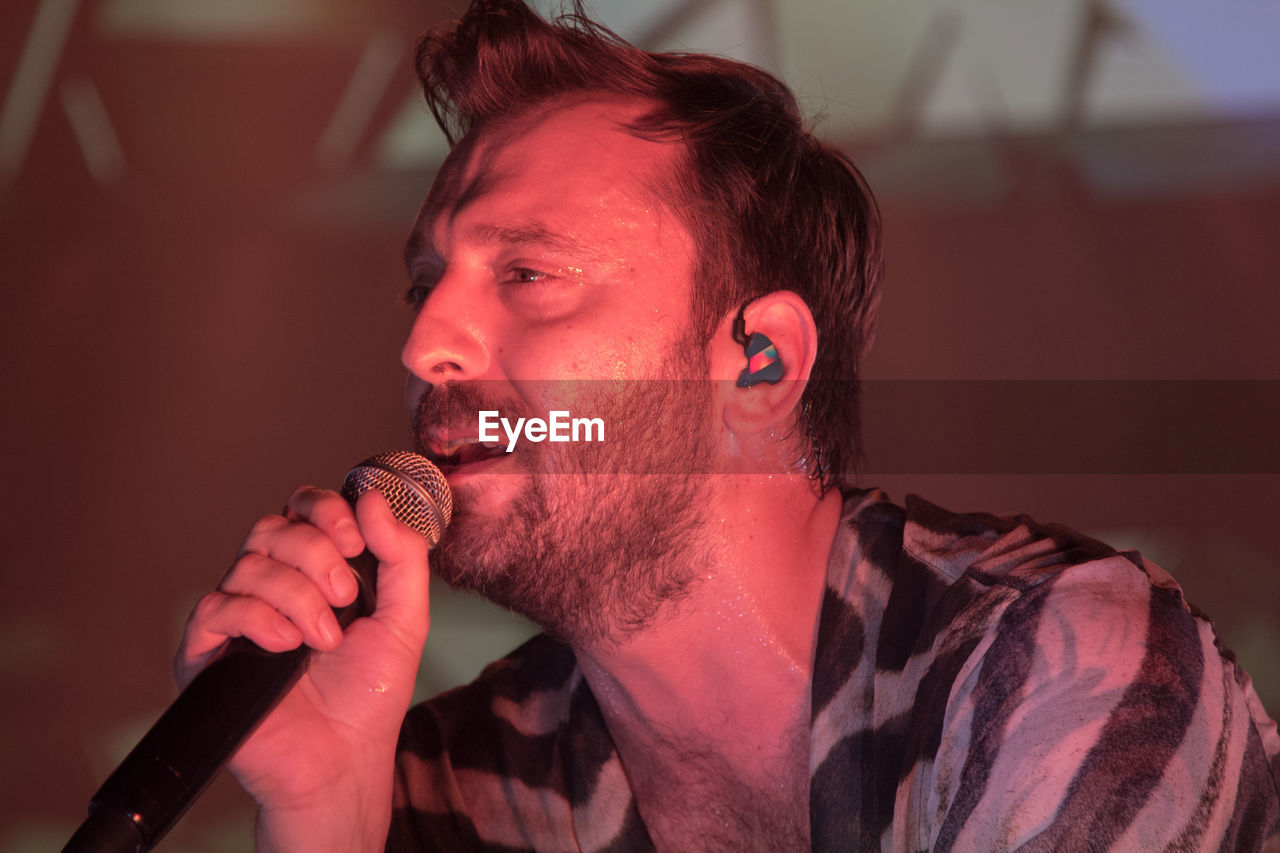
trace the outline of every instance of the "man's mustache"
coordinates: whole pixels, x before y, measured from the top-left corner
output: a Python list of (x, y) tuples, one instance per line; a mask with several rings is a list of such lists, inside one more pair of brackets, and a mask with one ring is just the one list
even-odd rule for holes
[(459, 385), (443, 384), (431, 387), (419, 398), (412, 420), (413, 435), (420, 448), (427, 445), (431, 433), (442, 434), (469, 435), (477, 431), (479, 411), (499, 411), (509, 417), (526, 417), (531, 415), (529, 408), (511, 396), (486, 393), (478, 384)]

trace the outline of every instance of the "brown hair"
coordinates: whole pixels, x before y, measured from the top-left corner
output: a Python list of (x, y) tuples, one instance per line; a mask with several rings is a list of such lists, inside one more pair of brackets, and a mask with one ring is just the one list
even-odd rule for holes
[(648, 100), (656, 106), (627, 129), (644, 138), (682, 143), (685, 153), (664, 194), (693, 236), (698, 252), (692, 330), (706, 343), (725, 314), (770, 291), (791, 289), (807, 302), (818, 329), (818, 351), (797, 423), (805, 432), (803, 464), (820, 489), (851, 487), (862, 460), (859, 412), (859, 363), (873, 337), (882, 266), (878, 212), (868, 187), (849, 158), (806, 131), (793, 93), (775, 77), (753, 66), (711, 55), (645, 52), (585, 16), (580, 0), (573, 0), (572, 11), (548, 23), (519, 0), (475, 0), (460, 21), (429, 32), (418, 44), (416, 62), (427, 103), (452, 144), (484, 122), (549, 101), (597, 93)]

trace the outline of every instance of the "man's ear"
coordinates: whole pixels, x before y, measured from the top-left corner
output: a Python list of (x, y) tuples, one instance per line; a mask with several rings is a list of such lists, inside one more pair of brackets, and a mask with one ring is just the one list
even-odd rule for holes
[(801, 297), (792, 291), (780, 290), (762, 296), (724, 317), (710, 346), (712, 377), (718, 380), (718, 395), (725, 425), (741, 437), (754, 434), (780, 435), (796, 422), (801, 397), (809, 379), (817, 348), (817, 330), (808, 306)]

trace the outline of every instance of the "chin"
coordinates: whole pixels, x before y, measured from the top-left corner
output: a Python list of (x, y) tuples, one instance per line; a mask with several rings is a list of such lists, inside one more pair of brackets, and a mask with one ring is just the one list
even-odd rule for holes
[(453, 517), (445, 536), (430, 557), (431, 572), (454, 587), (484, 594), (490, 582), (496, 577), (509, 571), (513, 560), (511, 537), (519, 526), (521, 495), (528, 485), (524, 476), (496, 476), (483, 478), (471, 478), (459, 483), (450, 482), (454, 503)]

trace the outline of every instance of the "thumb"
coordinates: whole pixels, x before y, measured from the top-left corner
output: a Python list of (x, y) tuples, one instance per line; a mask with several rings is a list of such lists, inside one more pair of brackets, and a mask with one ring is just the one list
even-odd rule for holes
[(376, 594), (376, 607), (372, 617), (381, 622), (411, 648), (419, 651), (426, 638), (429, 625), (429, 593), (428, 546), (426, 538), (398, 521), (392, 513), (384, 497), (376, 491), (369, 491), (360, 496), (356, 505), (357, 520), (370, 550), (379, 560)]

